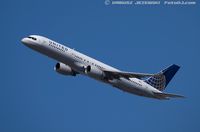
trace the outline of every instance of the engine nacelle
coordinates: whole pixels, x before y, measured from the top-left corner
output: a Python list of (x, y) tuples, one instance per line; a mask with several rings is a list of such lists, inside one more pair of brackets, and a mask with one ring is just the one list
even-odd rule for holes
[(78, 62), (73, 63), (75, 64), (73, 68), (75, 68), (75, 70), (81, 73), (86, 74), (94, 78), (99, 79), (104, 79), (105, 77), (105, 73), (97, 67), (95, 66), (86, 65)]
[(86, 67), (86, 74), (88, 74), (88, 75), (97, 79), (103, 79), (105, 77), (105, 73), (103, 71), (96, 67), (92, 66), (90, 66), (90, 65)]
[(77, 62), (73, 63), (75, 64), (73, 68), (77, 71), (81, 73), (86, 73), (87, 71), (87, 65), (82, 64), (82, 63)]
[(65, 64), (61, 63), (57, 63), (54, 68), (55, 71), (63, 75), (69, 75), (76, 76), (76, 72), (71, 69), (71, 67)]

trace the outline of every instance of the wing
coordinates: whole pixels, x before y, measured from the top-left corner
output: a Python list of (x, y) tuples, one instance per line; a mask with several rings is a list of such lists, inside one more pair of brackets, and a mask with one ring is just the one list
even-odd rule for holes
[(122, 77), (127, 78), (140, 78), (138, 79), (143, 78), (155, 75), (155, 74), (141, 73), (128, 72), (118, 71), (104, 71), (105, 74), (109, 77), (114, 78), (118, 78)]

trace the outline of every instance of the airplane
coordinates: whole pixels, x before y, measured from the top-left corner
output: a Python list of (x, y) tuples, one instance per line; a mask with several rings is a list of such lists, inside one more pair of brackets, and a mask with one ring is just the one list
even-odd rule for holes
[(78, 74), (85, 75), (97, 80), (113, 86), (123, 91), (141, 96), (162, 100), (167, 100), (171, 98), (184, 98), (184, 96), (173, 94), (165, 93), (163, 92), (175, 74), (179, 70), (180, 66), (173, 64), (157, 73), (153, 74), (146, 73), (128, 72), (122, 71), (101, 62), (77, 51), (59, 43), (45, 37), (38, 35), (30, 35), (30, 36), (23, 38), (21, 41), (24, 45), (49, 57), (54, 59), (58, 61), (54, 68), (55, 71), (63, 75), (74, 76)]

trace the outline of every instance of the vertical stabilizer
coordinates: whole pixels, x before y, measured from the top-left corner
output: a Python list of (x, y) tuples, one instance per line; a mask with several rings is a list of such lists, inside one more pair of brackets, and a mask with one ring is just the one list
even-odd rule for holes
[(166, 88), (168, 84), (174, 76), (178, 70), (179, 70), (180, 66), (174, 64), (161, 71), (157, 74), (146, 79), (145, 82), (149, 84), (157, 89), (161, 91), (165, 89)]

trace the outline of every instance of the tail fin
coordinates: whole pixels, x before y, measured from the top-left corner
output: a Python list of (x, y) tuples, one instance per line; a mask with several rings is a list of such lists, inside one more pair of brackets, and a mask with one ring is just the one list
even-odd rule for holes
[(162, 91), (166, 88), (168, 84), (179, 69), (181, 67), (179, 66), (174, 64), (161, 71), (157, 74), (150, 77), (145, 80), (145, 82), (149, 84), (159, 90)]

